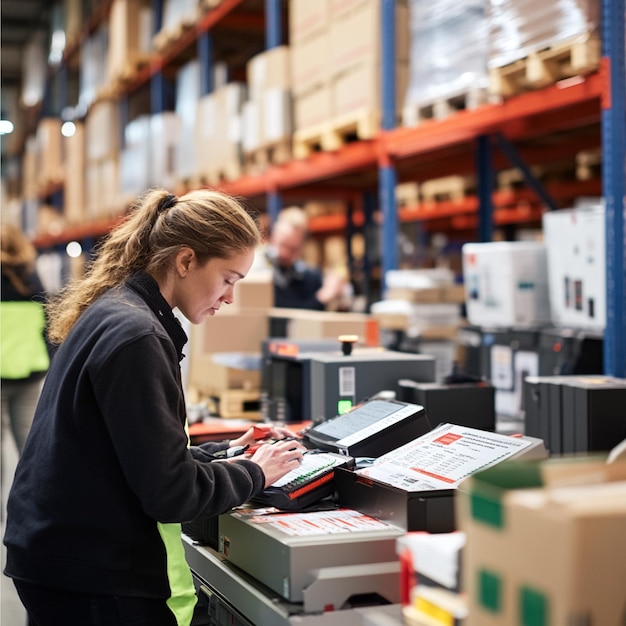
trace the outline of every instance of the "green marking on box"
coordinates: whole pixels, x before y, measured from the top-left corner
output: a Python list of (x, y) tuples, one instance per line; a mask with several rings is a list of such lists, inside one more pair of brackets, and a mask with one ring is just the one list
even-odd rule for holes
[(478, 572), (478, 602), (487, 610), (493, 613), (498, 613), (501, 611), (502, 585), (500, 577), (494, 573), (483, 569)]
[(548, 601), (545, 595), (538, 591), (529, 587), (522, 587), (520, 591), (520, 626), (548, 626)]
[(502, 505), (499, 499), (495, 499), (491, 497), (486, 496), (479, 492), (473, 491), (470, 496), (471, 515), (476, 521), (480, 521), (496, 528), (502, 528), (504, 522), (503, 518), (504, 514)]

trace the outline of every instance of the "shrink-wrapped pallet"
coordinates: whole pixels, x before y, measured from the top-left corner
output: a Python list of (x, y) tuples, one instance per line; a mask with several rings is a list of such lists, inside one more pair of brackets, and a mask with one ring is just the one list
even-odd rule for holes
[(201, 68), (198, 60), (193, 60), (182, 66), (176, 76), (176, 99), (175, 110), (180, 120), (180, 131), (175, 153), (176, 173), (179, 180), (187, 180), (193, 177), (197, 168), (197, 159), (195, 141), (195, 135), (197, 126), (196, 113), (201, 94)]
[(485, 101), (488, 82), (487, 59), (487, 21), (484, 0), (441, 0), (435, 3), (428, 0), (411, 0), (409, 4), (411, 37), (409, 67), (409, 85), (407, 90), (404, 111), (404, 125), (411, 126), (423, 119), (446, 117), (457, 109), (470, 109)]
[(488, 0), (489, 46), (488, 64), (490, 72), (490, 90), (497, 95), (506, 96), (530, 89), (545, 86), (562, 79), (590, 72), (598, 67), (600, 55), (600, 40), (598, 30), (600, 22), (600, 0), (560, 0), (552, 2), (543, 2), (539, 0)]

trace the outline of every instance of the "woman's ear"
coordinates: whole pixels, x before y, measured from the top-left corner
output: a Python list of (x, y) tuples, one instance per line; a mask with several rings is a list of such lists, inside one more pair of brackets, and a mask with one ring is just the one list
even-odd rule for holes
[(195, 251), (188, 247), (183, 247), (177, 252), (175, 259), (175, 268), (177, 273), (180, 277), (184, 277), (195, 267), (196, 259)]

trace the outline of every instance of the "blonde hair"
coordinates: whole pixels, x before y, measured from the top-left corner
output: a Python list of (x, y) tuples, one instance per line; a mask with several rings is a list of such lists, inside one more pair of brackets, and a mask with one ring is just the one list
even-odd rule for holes
[(281, 210), (278, 214), (276, 223), (286, 223), (297, 229), (304, 231), (306, 234), (308, 231), (308, 218), (306, 212), (301, 208), (297, 206), (290, 206)]
[(18, 292), (25, 296), (32, 295), (31, 291), (24, 281), (24, 277), (34, 270), (37, 253), (35, 248), (31, 242), (20, 229), (9, 223), (2, 222), (1, 226), (0, 235), (0, 259), (3, 272)]
[(164, 275), (177, 252), (184, 247), (192, 248), (201, 265), (213, 258), (228, 258), (237, 252), (256, 248), (262, 239), (257, 222), (238, 200), (220, 192), (209, 190), (195, 190), (179, 198), (162, 189), (155, 189), (147, 192), (134, 207), (127, 219), (110, 233), (101, 246), (94, 261), (81, 279), (68, 285), (57, 297), (50, 301), (47, 308), (50, 321), (49, 338), (56, 343), (62, 342), (85, 309), (107, 290), (123, 283), (133, 273), (143, 269), (155, 277)]

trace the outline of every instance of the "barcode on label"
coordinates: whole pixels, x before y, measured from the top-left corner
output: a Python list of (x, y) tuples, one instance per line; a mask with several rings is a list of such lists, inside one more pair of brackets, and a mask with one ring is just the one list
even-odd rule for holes
[(339, 370), (339, 396), (355, 396), (355, 367), (341, 367)]

